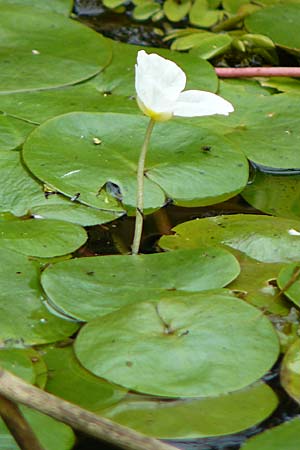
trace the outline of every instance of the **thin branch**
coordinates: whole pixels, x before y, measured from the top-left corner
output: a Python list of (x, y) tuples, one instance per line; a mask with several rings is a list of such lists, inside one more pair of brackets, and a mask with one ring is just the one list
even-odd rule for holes
[(21, 450), (44, 450), (34, 433), (30, 426), (24, 417), (16, 404), (4, 397), (5, 396), (0, 395), (0, 414), (4, 422), (17, 443)]
[(61, 399), (38, 388), (27, 383), (4, 369), (0, 368), (0, 394), (14, 402), (23, 404), (52, 417), (84, 433), (127, 450), (175, 450), (174, 447), (153, 438), (147, 437), (135, 431), (92, 413), (71, 403)]
[(218, 76), (222, 78), (229, 78), (252, 77), (300, 77), (300, 67), (244, 67), (242, 68), (215, 68), (215, 71)]

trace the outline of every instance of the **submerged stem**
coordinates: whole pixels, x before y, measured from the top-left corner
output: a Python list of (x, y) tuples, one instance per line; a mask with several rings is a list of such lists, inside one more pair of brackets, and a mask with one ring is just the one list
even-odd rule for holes
[(142, 233), (143, 225), (144, 194), (144, 172), (146, 156), (150, 140), (151, 135), (155, 122), (153, 119), (150, 119), (147, 129), (143, 145), (141, 151), (138, 164), (137, 173), (137, 190), (136, 211), (136, 215), (134, 237), (132, 247), (132, 255), (137, 255), (139, 251)]

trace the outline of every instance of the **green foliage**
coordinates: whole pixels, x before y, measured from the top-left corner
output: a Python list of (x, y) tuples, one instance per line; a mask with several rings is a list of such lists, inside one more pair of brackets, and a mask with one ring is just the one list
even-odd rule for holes
[[(187, 73), (187, 88), (217, 92), (233, 103), (236, 111), (228, 117), (179, 118), (156, 126), (146, 164), (146, 213), (158, 211), (149, 221), (163, 216), (167, 224), (169, 208), (160, 209), (171, 200), (188, 218), (215, 214), (232, 203), (221, 203), (239, 193), (259, 211), (272, 215), (235, 214), (191, 220), (174, 228), (174, 233), (159, 240), (164, 252), (134, 256), (124, 255), (94, 256), (105, 252), (97, 235), (100, 225), (134, 212), (136, 197), (135, 177), (138, 155), (147, 123), (135, 102), (134, 65), (140, 47), (112, 42), (69, 18), (70, 1), (0, 0), (1, 69), (0, 122), (0, 305), (0, 365), (52, 393), (154, 437), (181, 439), (237, 433), (264, 420), (275, 408), (278, 400), (271, 388), (259, 381), (276, 361), (280, 344), (285, 355), (281, 367), (281, 383), (291, 397), (299, 402), (299, 277), (300, 245), (299, 176), (291, 170), (299, 168), (299, 82), (295, 79), (272, 79), (219, 81), (208, 58), (222, 65), (278, 64), (283, 52), (298, 56), (300, 1), (262, 0), (253, 4), (247, 0), (167, 0), (162, 3), (151, 0), (134, 0), (132, 20), (154, 22), (156, 26), (165, 26), (164, 42), (171, 42), (172, 50), (190, 51), (186, 54), (164, 49), (148, 49), (176, 62)], [(75, 445), (71, 429), (24, 408), (24, 413), (47, 450), (69, 450)], [(293, 450), (299, 446), (299, 419), (250, 439), (244, 449)], [(5, 450), (17, 448), (2, 424), (0, 438)], [(106, 7), (119, 10), (125, 3), (119, 0), (105, 0)], [(125, 392), (127, 388), (152, 394), (153, 398)], [(248, 160), (254, 162), (257, 169), (248, 180)], [(124, 223), (122, 219), (112, 225), (116, 238)], [(192, 210), (187, 207), (209, 206), (210, 210)], [(96, 237), (92, 248), (87, 231)], [(151, 229), (151, 240), (158, 231)], [(162, 396), (175, 397), (165, 402)], [(84, 327), (77, 320), (89, 322)]]

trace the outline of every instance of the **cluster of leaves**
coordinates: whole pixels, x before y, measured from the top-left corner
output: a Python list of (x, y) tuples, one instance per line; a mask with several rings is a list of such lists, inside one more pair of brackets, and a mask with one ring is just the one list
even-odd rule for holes
[[(240, 0), (166, 0), (162, 2), (157, 0), (136, 0), (132, 1), (116, 0), (103, 0), (103, 4), (108, 8), (116, 12), (123, 12), (127, 10), (134, 20), (142, 22), (150, 20), (164, 30), (164, 42), (171, 42), (171, 50), (193, 50), (196, 54), (206, 59), (217, 58), (220, 64), (238, 64), (243, 65), (267, 63), (272, 65), (277, 64), (279, 59), (276, 44), (283, 48), (291, 46), (285, 43), (287, 36), (279, 25), (274, 36), (270, 33), (274, 28), (273, 24), (277, 21), (277, 17), (283, 13), (282, 20), (290, 20), (281, 9), (277, 10), (277, 6), (291, 5), (295, 7), (296, 16), (291, 15), (293, 26), (297, 35), (297, 25), (299, 21), (298, 8), (300, 4), (299, 0), (262, 0), (256, 1)], [(264, 8), (268, 8), (269, 23), (264, 18)], [(250, 17), (258, 11), (262, 11), (260, 15), (255, 15), (255, 20)], [(297, 57), (300, 52), (296, 51)], [(270, 7), (273, 7), (272, 14)]]
[[(300, 402), (299, 369), (300, 345), (299, 332), (300, 176), (290, 170), (300, 168), (299, 143), (299, 82), (295, 80), (275, 80), (219, 82), (212, 66), (198, 55), (174, 53), (168, 50), (155, 50), (160, 54), (177, 62), (187, 73), (189, 88), (218, 92), (234, 104), (236, 112), (229, 117), (178, 119), (156, 126), (150, 148), (145, 179), (145, 214), (157, 211), (169, 201), (184, 207), (214, 205), (240, 194), (254, 207), (271, 215), (227, 215), (190, 221), (176, 227), (173, 235), (163, 237), (159, 244), (165, 252), (133, 257), (127, 254), (74, 258), (72, 254), (87, 242), (86, 227), (93, 227), (133, 213), (135, 205), (137, 161), (147, 121), (141, 114), (134, 99), (134, 65), (138, 47), (112, 42), (68, 18), (69, 1), (57, 0), (46, 4), (32, 0), (0, 0), (0, 20), (3, 57), (0, 75), (0, 166), (1, 180), (0, 203), (0, 250), (2, 266), (0, 277), (1, 316), (0, 321), (0, 364), (48, 391), (152, 436), (169, 439), (224, 435), (249, 428), (268, 417), (278, 405), (277, 395), (261, 379), (277, 360), (280, 348), (285, 355), (281, 366), (282, 384), (292, 398)], [(72, 449), (74, 437), (70, 429), (35, 413), (24, 411), (46, 450)], [(246, 443), (244, 449), (267, 448), (264, 440), (271, 440), (272, 449), (295, 450), (295, 436), (299, 435), (299, 418)], [(263, 27), (274, 14), (273, 6), (251, 14), (251, 21), (260, 20), (264, 12)], [(290, 22), (286, 34), (289, 48), (300, 49), (297, 34), (290, 35)], [(280, 10), (293, 19), (300, 7), (292, 5)], [(249, 160), (257, 169), (249, 184)], [(3, 427), (1, 432), (15, 449)], [(276, 22), (269, 34), (278, 32)], [(190, 420), (182, 422), (183, 414)]]

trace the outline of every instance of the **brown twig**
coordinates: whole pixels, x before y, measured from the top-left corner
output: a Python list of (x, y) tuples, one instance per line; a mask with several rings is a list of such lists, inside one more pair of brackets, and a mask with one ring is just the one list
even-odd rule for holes
[(4, 369), (0, 368), (0, 394), (14, 402), (20, 403), (50, 416), (69, 425), (73, 428), (124, 449), (131, 450), (175, 450), (174, 447), (153, 438), (147, 437), (126, 427), (122, 426), (107, 419), (94, 414), (73, 404), (59, 398), (27, 383)]
[(0, 414), (7, 427), (12, 435), (19, 446), (21, 450), (44, 450), (34, 433), (30, 426), (24, 417), (16, 404), (1, 395), (0, 396)]
[(218, 76), (222, 78), (229, 78), (252, 77), (300, 77), (300, 67), (245, 67), (243, 68), (215, 68), (215, 71)]

